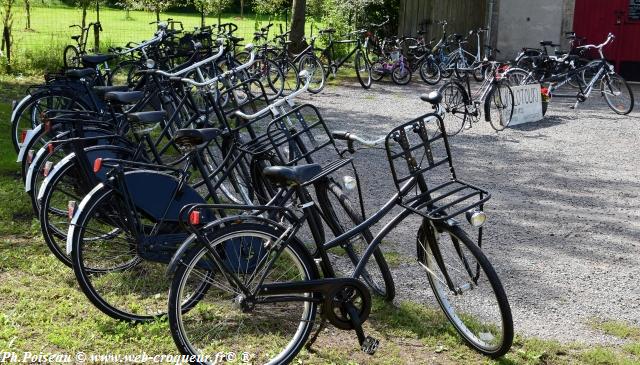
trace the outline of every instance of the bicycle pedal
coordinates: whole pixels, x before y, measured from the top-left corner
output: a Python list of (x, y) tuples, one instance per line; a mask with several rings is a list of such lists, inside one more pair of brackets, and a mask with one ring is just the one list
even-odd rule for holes
[(379, 346), (379, 340), (376, 339), (370, 336), (367, 336), (361, 345), (361, 350), (365, 353), (369, 355), (374, 355)]

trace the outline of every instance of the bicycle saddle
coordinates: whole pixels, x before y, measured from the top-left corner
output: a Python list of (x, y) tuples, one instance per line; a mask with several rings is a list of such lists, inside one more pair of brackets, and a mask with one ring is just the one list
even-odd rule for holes
[(293, 167), (285, 166), (276, 166), (266, 167), (263, 171), (264, 176), (275, 183), (281, 185), (301, 185), (308, 181), (309, 181), (322, 172), (322, 167), (318, 164), (306, 164), (308, 165), (291, 166)]
[(127, 119), (131, 122), (143, 124), (155, 124), (163, 121), (166, 115), (166, 111), (148, 111), (146, 112), (139, 112), (131, 113), (127, 114)]
[(98, 98), (103, 99), (104, 99), (106, 93), (111, 92), (124, 92), (128, 91), (128, 87), (123, 85), (124, 86), (94, 86), (92, 89)]
[(77, 41), (81, 38), (81, 35), (74, 35), (76, 36), (71, 36), (71, 39)]
[(223, 132), (219, 129), (215, 128), (205, 128), (201, 129), (181, 129), (177, 131), (174, 138), (174, 142), (179, 145), (186, 146), (196, 146), (205, 143), (209, 142), (219, 136)]
[(143, 98), (145, 92), (139, 91), (123, 92), (115, 91), (105, 93), (104, 100), (116, 104), (131, 104), (136, 102)]
[(560, 45), (556, 44), (555, 44), (551, 41), (541, 41), (540, 44), (542, 46), (548, 46), (557, 47)]
[(68, 70), (65, 72), (65, 76), (75, 79), (79, 79), (95, 75), (96, 74), (96, 70), (91, 68), (86, 68), (84, 69), (78, 69)]
[(337, 31), (333, 28), (325, 28), (327, 29), (320, 30), (319, 33), (322, 34), (332, 34), (336, 32)]
[(443, 97), (443, 96), (440, 92), (436, 91), (432, 91), (431, 93), (427, 94), (422, 94), (420, 97), (421, 100), (429, 103), (433, 105), (437, 105), (438, 104), (442, 101)]
[(111, 54), (100, 54), (98, 55), (84, 55), (81, 57), (83, 64), (86, 64), (97, 65), (118, 57), (117, 55)]

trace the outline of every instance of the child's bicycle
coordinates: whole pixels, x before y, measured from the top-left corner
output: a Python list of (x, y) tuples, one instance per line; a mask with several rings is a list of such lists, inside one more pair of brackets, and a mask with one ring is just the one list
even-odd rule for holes
[(75, 35), (70, 38), (76, 42), (76, 45), (68, 44), (64, 50), (64, 65), (65, 69), (74, 68), (79, 68), (81, 65), (81, 56), (86, 55), (87, 53), (86, 48), (90, 29), (99, 32), (103, 31), (100, 21), (95, 23), (89, 23), (87, 27), (83, 27), (80, 25), (75, 24), (70, 26), (69, 28), (78, 28), (82, 31), (79, 35)]
[(397, 45), (398, 41), (396, 40), (394, 46), (391, 51), (371, 62), (371, 78), (375, 81), (381, 81), (386, 75), (390, 75), (393, 82), (399, 85), (407, 85), (411, 80), (412, 76), (412, 72), (407, 59), (404, 54)]

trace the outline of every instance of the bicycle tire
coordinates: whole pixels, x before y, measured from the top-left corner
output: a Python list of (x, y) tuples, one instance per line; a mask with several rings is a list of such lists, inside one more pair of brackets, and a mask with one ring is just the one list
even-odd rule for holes
[(65, 69), (76, 68), (80, 67), (80, 53), (76, 46), (72, 45), (67, 45), (64, 50), (63, 54), (63, 58), (64, 64)]
[(354, 65), (356, 72), (357, 77), (359, 82), (364, 89), (369, 89), (372, 83), (371, 66), (366, 56), (362, 50), (358, 50), (355, 55), (354, 61)]
[(311, 93), (315, 94), (320, 92), (324, 89), (326, 81), (326, 75), (323, 66), (321, 62), (314, 54), (308, 53), (301, 57), (298, 68), (301, 71), (306, 70), (309, 74), (311, 81), (309, 86), (307, 90)]
[[(349, 198), (335, 181), (330, 180), (324, 184), (319, 184), (316, 188), (316, 193), (320, 207), (330, 229), (336, 237), (363, 222), (361, 214), (354, 209)], [(369, 260), (366, 271), (361, 277), (373, 293), (384, 298), (387, 301), (392, 301), (395, 296), (395, 287), (394, 280), (382, 251), (378, 246), (373, 253), (374, 262)], [(356, 236), (356, 240), (362, 237), (364, 246), (358, 251), (357, 243), (349, 242), (347, 246), (342, 246), (355, 269), (360, 259), (363, 250), (374, 238), (370, 230), (366, 229), (362, 232), (361, 237)], [(339, 215), (351, 221), (347, 222), (341, 221)], [(342, 210), (344, 214), (338, 214), (338, 210)]]
[[(633, 92), (626, 80), (616, 73), (608, 73), (601, 81), (601, 93), (609, 107), (616, 113), (622, 115), (627, 115), (634, 109), (634, 97)], [(614, 100), (613, 96), (621, 96), (625, 91), (628, 93), (628, 105), (620, 104), (618, 100)], [(616, 95), (612, 81), (616, 81), (620, 83), (619, 92), (620, 94)]]
[[(236, 293), (224, 293), (229, 285), (216, 284), (217, 270), (206, 269), (212, 265), (207, 261), (207, 248), (203, 247), (185, 259), (181, 259), (181, 264), (176, 270), (169, 293), (168, 317), (172, 337), (179, 351), (185, 355), (215, 356), (221, 343), (232, 348), (245, 348), (248, 340), (252, 345), (263, 340), (264, 345), (254, 346), (252, 362), (261, 363), (285, 364), (291, 362), (305, 344), (312, 330), (317, 310), (317, 303), (309, 302), (290, 302), (303, 305), (301, 313), (287, 313), (277, 303), (267, 303), (257, 304), (245, 313), (231, 301), (221, 300), (217, 297), (236, 296)], [(292, 240), (277, 260), (281, 260), (271, 265), (271, 272), (265, 272), (269, 277), (277, 275), (283, 267), (287, 267), (287, 282), (313, 280), (319, 277), (316, 267), (307, 250), (296, 240)], [(223, 248), (225, 244), (239, 238), (270, 239), (274, 242), (283, 234), (282, 230), (271, 226), (252, 223), (240, 223), (220, 228), (216, 227), (205, 233), (213, 249)], [(193, 280), (198, 281), (210, 280), (210, 286), (194, 306), (193, 310), (182, 309), (182, 295), (187, 288), (191, 275), (196, 269), (201, 272), (193, 275)], [(217, 327), (212, 324), (220, 322), (227, 323), (224, 331), (202, 331), (202, 327)], [(275, 346), (281, 350), (274, 355), (267, 352)], [(192, 322), (198, 327), (194, 332), (188, 330)], [(228, 316), (234, 316), (234, 322), (223, 322)], [(291, 337), (285, 333), (289, 329), (295, 331)], [(298, 269), (299, 273), (291, 272), (290, 268)], [(246, 319), (250, 321), (250, 325), (243, 325)], [(206, 316), (210, 312), (215, 312), (215, 316)], [(266, 323), (258, 322), (264, 317)], [(247, 271), (238, 275), (247, 275)], [(196, 239), (191, 235), (191, 242)], [(203, 365), (207, 362), (196, 362)], [(204, 338), (196, 338), (201, 334)], [(218, 339), (213, 336), (223, 337)]]
[(411, 69), (405, 66), (403, 68), (400, 64), (396, 64), (393, 68), (391, 74), (392, 80), (395, 84), (400, 85), (406, 85), (411, 82), (412, 74)]
[[(492, 265), (482, 251), (459, 226), (438, 223), (432, 225), (429, 221), (425, 221), (418, 232), (416, 243), (418, 261), (426, 272), (429, 284), (440, 307), (450, 322), (466, 343), (477, 351), (492, 358), (500, 357), (508, 352), (513, 342), (513, 321), (508, 299), (500, 280)], [(480, 305), (468, 303), (474, 298), (468, 298), (479, 293), (483, 289), (490, 289), (490, 294), (480, 294)], [(456, 290), (453, 294), (443, 273), (442, 266), (450, 269), (445, 268)], [(459, 312), (451, 303), (452, 299), (460, 299), (459, 304), (466, 307)], [(486, 320), (491, 311), (495, 316), (493, 323), (480, 323), (480, 319)], [(449, 248), (454, 249), (447, 254)], [(484, 280), (489, 282), (484, 286)], [(496, 327), (499, 322), (500, 328)]]
[(458, 83), (454, 81), (449, 81), (441, 86), (438, 90), (443, 96), (442, 105), (444, 106), (445, 112), (443, 119), (446, 134), (451, 137), (457, 135), (463, 128), (467, 120), (468, 110), (467, 112), (468, 97), (464, 88)]
[[(485, 120), (489, 121), (492, 127), (497, 131), (502, 131), (509, 125), (512, 119), (514, 110), (514, 97), (513, 92), (508, 82), (498, 82), (493, 85), (486, 98), (484, 107), (485, 111)], [(492, 115), (492, 112), (497, 112), (497, 114)]]
[(435, 85), (439, 83), (442, 78), (441, 69), (435, 63), (430, 60), (423, 60), (419, 67), (419, 73), (422, 80), (429, 85)]

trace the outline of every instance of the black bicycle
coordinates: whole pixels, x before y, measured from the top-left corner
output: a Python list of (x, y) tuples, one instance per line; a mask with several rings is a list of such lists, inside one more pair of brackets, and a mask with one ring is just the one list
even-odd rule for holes
[[(371, 65), (367, 54), (369, 34), (368, 30), (358, 30), (350, 33), (349, 35), (355, 35), (357, 39), (333, 40), (333, 34), (337, 31), (333, 28), (327, 28), (318, 32), (322, 35), (326, 34), (328, 37), (328, 43), (325, 49), (319, 49), (320, 53), (319, 57), (323, 64), (326, 78), (330, 75), (335, 76), (339, 69), (349, 60), (354, 57), (354, 66), (358, 80), (362, 87), (366, 89), (370, 88), (372, 82)], [(337, 57), (335, 47), (339, 44), (355, 44), (355, 47), (345, 56), (341, 58)], [(365, 38), (363, 43), (361, 37)]]
[[(473, 348), (490, 357), (499, 357), (509, 351), (513, 338), (513, 324), (508, 300), (497, 274), (482, 251), (483, 224), (486, 218), (483, 207), (490, 197), (486, 191), (458, 179), (454, 170), (448, 142), (438, 105), (442, 97), (436, 92), (422, 98), (436, 107), (436, 113), (427, 114), (393, 129), (384, 139), (396, 193), (375, 214), (333, 239), (307, 247), (304, 243), (303, 222), (307, 222), (314, 236), (320, 232), (312, 219), (317, 202), (304, 194), (305, 188), (326, 177), (333, 169), (317, 164), (305, 164), (267, 167), (264, 176), (280, 188), (272, 203), (264, 206), (190, 205), (182, 209), (183, 224), (193, 233), (172, 261), (170, 270), (175, 273), (169, 297), (169, 322), (174, 341), (183, 354), (209, 356), (223, 348), (238, 348), (249, 345), (253, 363), (290, 363), (310, 337), (320, 306), (322, 324), (330, 323), (342, 330), (355, 330), (362, 351), (373, 355), (380, 341), (365, 335), (362, 325), (371, 313), (371, 298), (368, 288), (359, 278), (384, 237), (412, 214), (422, 218), (415, 245), (417, 267), (422, 272), (442, 310), (463, 339)], [(328, 257), (328, 250), (342, 245), (370, 228), (397, 206), (403, 208), (369, 243), (349, 277), (336, 277), (334, 267)], [(252, 263), (241, 267), (228, 265), (226, 251), (229, 247), (248, 247), (244, 257), (253, 257)], [(477, 241), (472, 240), (457, 218), (464, 214), (470, 226), (477, 230)], [(212, 219), (211, 211), (230, 209), (241, 214), (217, 220)], [(348, 141), (350, 146), (363, 140), (349, 133), (334, 133), (335, 137)], [(299, 197), (295, 204), (286, 203), (293, 194)], [(419, 296), (428, 292), (417, 287), (413, 294)], [(190, 299), (199, 294), (197, 304)]]

